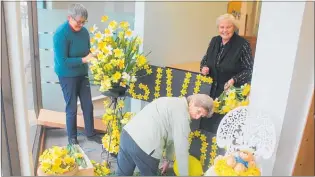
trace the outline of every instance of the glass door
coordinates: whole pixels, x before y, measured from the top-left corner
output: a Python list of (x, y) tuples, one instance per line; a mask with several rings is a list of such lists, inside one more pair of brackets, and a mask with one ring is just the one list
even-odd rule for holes
[[(57, 27), (67, 20), (67, 10), (69, 5), (76, 2), (76, 1), (67, 2), (55, 1), (46, 1), (38, 2), (37, 0), (37, 23), (38, 33), (33, 35), (38, 35), (39, 58), (40, 64), (40, 71), (42, 94), (43, 109), (45, 109), (60, 112), (65, 112), (65, 105), (62, 92), (59, 83), (58, 78), (54, 70), (53, 36)], [(85, 2), (79, 1), (77, 2), (82, 4), (88, 9), (88, 22), (84, 25), (88, 29), (94, 25), (97, 25), (99, 29), (104, 29), (109, 24), (101, 22), (101, 16), (108, 15), (113, 20), (120, 21), (124, 20), (129, 22), (132, 30), (134, 28), (135, 6), (135, 2)], [(101, 117), (104, 112), (104, 109), (102, 105), (104, 98), (99, 91), (99, 87), (91, 83), (92, 98), (94, 105), (94, 117)], [(126, 99), (125, 108), (130, 109), (130, 99)], [(78, 102), (78, 111), (80, 114), (80, 107)]]

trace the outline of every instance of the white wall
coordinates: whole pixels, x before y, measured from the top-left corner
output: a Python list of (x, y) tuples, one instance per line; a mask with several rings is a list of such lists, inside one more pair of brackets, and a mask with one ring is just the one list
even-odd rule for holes
[(314, 6), (311, 2), (306, 4), (304, 14), (303, 21), (300, 33), (300, 40), (299, 38), (297, 53), (294, 66), (289, 95), (281, 134), (274, 168), (273, 175), (279, 176), (282, 175), (292, 175), (292, 171), (294, 167), (301, 140), (303, 135), (303, 132), (307, 119), (308, 112), (310, 107), (312, 94), (314, 90)]
[(205, 53), (211, 38), (217, 34), (216, 19), (219, 15), (226, 13), (227, 9), (227, 2), (145, 2), (144, 40), (144, 51), (147, 52), (152, 51), (148, 58), (152, 64), (162, 66), (193, 61), (200, 61)]
[(134, 6), (135, 2), (111, 2), (91, 1), (93, 2), (87, 1), (63, 1), (65, 2), (59, 1), (51, 1), (47, 2), (47, 8), (50, 9), (67, 9), (70, 4), (76, 3), (80, 3), (86, 7), (89, 11), (89, 13), (93, 13), (98, 11), (98, 7), (99, 8), (103, 9), (101, 11), (102, 13), (105, 9), (106, 12), (129, 12), (134, 13)]
[(275, 124), (277, 136), (277, 147), (273, 157), (262, 164), (263, 171), (263, 175), (291, 175), (292, 165), (294, 162), (298, 144), (301, 139), (301, 135), (310, 103), (311, 96), (311, 92), (314, 88), (314, 40), (314, 27), (313, 25), (314, 21), (311, 13), (307, 12), (304, 18), (302, 32), (301, 28), (305, 6), (305, 2), (263, 2), (262, 5), (260, 22), (253, 75), (252, 79), (251, 102), (249, 106), (250, 112), (255, 114), (261, 111), (269, 115)]

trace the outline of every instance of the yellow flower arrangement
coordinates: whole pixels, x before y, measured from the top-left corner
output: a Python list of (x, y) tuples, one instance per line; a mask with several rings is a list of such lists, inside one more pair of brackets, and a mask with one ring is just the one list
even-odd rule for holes
[(107, 106), (110, 104), (108, 101), (104, 102), (104, 105), (106, 109), (106, 111), (102, 118), (102, 122), (106, 125), (107, 125), (108, 132), (106, 133), (102, 139), (103, 146), (108, 152), (113, 154), (117, 154), (119, 150), (120, 137), (120, 133), (123, 126), (128, 123), (130, 119), (134, 116), (134, 113), (130, 112), (123, 112), (124, 104), (124, 99), (119, 99), (121, 100), (117, 100), (117, 104), (116, 109), (113, 109)]
[(78, 162), (82, 162), (84, 156), (80, 153), (74, 152), (74, 155), (69, 148), (69, 147), (70, 146), (66, 147), (53, 146), (52, 148), (47, 149), (41, 154), (39, 158), (40, 168), (41, 171), (48, 175), (61, 175), (71, 171), (77, 168), (77, 166), (83, 164), (83, 163), (78, 164)]
[(217, 160), (214, 166), (214, 172), (219, 176), (260, 176), (261, 174), (260, 169), (257, 167), (256, 166), (252, 167), (248, 167), (244, 172), (238, 173), (231, 167), (228, 165), (226, 160), (224, 159), (221, 159)]
[(180, 97), (186, 96), (189, 83), (190, 83), (190, 78), (191, 80), (192, 74), (188, 72), (185, 74), (185, 78), (183, 82), (182, 89), (180, 93), (181, 93)]
[(100, 163), (96, 163), (95, 161), (91, 160), (91, 162), (94, 168), (94, 175), (97, 176), (105, 176), (110, 175), (111, 171), (109, 167), (106, 162)]
[(249, 104), (249, 100), (248, 96), (250, 92), (250, 86), (249, 84), (245, 84), (239, 88), (237, 88), (233, 86), (228, 90), (223, 92), (219, 97), (214, 100), (214, 112), (221, 114), (225, 114), (234, 109), (240, 106), (246, 106)]
[(166, 95), (167, 97), (171, 97), (173, 96), (172, 91), (172, 77), (173, 79), (172, 73), (172, 69), (169, 69), (169, 67), (166, 71), (166, 79), (167, 77), (166, 84), (166, 89), (167, 93)]
[[(148, 64), (147, 58), (144, 54), (139, 52), (139, 47), (142, 43), (142, 39), (139, 37), (134, 35), (134, 33), (129, 27), (129, 23), (125, 21), (119, 23), (113, 20), (109, 22), (108, 27), (102, 31), (99, 31), (96, 25), (90, 28), (91, 38), (91, 51), (96, 57), (91, 59), (90, 62), (91, 63), (90, 68), (93, 76), (94, 84), (100, 85), (100, 91), (103, 92), (119, 87), (127, 88), (130, 84), (135, 82), (137, 79), (137, 71), (145, 70), (149, 75), (152, 71)], [(107, 22), (108, 18), (107, 16), (103, 16), (101, 19), (102, 22)]]
[(204, 76), (200, 74), (199, 73), (196, 77), (195, 87), (194, 90), (194, 94), (196, 94), (200, 92), (200, 87), (203, 81), (204, 84), (205, 83), (209, 84), (213, 83), (213, 81), (211, 77)]

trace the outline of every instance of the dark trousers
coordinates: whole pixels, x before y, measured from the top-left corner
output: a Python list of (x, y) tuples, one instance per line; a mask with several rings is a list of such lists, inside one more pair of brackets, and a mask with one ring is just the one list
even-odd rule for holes
[(150, 155), (146, 154), (135, 142), (125, 130), (123, 129), (121, 134), (120, 143), (120, 147), (117, 159), (117, 164), (116, 175), (119, 176), (133, 176), (133, 175), (136, 165), (139, 170), (141, 175), (142, 176), (156, 176), (158, 173), (159, 160), (154, 158)]
[(95, 135), (94, 128), (93, 106), (91, 96), (90, 84), (87, 76), (80, 76), (76, 77), (59, 77), (59, 81), (63, 92), (64, 99), (66, 103), (66, 122), (67, 132), (68, 138), (77, 138), (77, 98), (79, 97), (81, 104), (81, 108), (83, 112), (85, 128), (86, 135), (91, 136)]

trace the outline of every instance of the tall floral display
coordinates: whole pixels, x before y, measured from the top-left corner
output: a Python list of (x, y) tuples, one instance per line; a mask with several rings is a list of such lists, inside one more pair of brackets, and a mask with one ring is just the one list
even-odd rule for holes
[(112, 21), (108, 21), (108, 16), (102, 16), (101, 21), (108, 24), (107, 28), (99, 30), (97, 26), (95, 25), (89, 29), (91, 36), (91, 52), (96, 56), (90, 60), (90, 68), (92, 75), (92, 79), (95, 84), (100, 86), (99, 91), (103, 94), (109, 97), (111, 101), (104, 102), (105, 113), (103, 116), (103, 121), (107, 129), (107, 131), (103, 139), (103, 146), (106, 151), (113, 155), (117, 155), (119, 148), (121, 128), (132, 118), (133, 113), (123, 111), (124, 101), (128, 88), (135, 83), (140, 74), (145, 75), (152, 72), (148, 64), (146, 56), (138, 50), (142, 43), (142, 39), (134, 34), (130, 27), (129, 23), (125, 21), (120, 22)]

